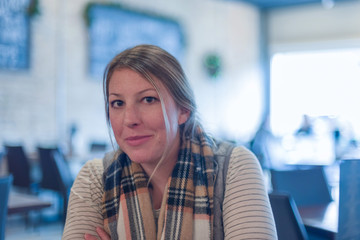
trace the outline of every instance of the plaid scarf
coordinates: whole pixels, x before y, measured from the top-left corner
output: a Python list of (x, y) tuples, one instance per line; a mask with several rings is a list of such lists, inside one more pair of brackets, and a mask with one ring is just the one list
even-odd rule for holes
[[(147, 188), (148, 177), (140, 165), (131, 161), (125, 153), (121, 153), (117, 158), (104, 172), (104, 189), (103, 206), (104, 226), (106, 231), (111, 235), (111, 239), (212, 239), (213, 233), (213, 211), (214, 173), (214, 157), (212, 149), (212, 141), (198, 128), (195, 138), (183, 141), (179, 154), (178, 160), (168, 181), (167, 188), (160, 211), (160, 215), (157, 224), (155, 224), (154, 214), (148, 187)], [(121, 235), (116, 234), (121, 231)]]

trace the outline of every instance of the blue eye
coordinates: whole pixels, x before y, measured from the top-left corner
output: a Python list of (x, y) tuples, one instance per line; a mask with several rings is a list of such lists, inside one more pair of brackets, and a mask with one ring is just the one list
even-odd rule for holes
[(152, 97), (144, 97), (143, 100), (147, 103), (153, 103), (158, 100), (156, 99), (158, 98)]
[(123, 101), (119, 100), (115, 100), (113, 101), (112, 101), (110, 105), (112, 106), (110, 107), (117, 108), (123, 106), (124, 102), (123, 104)]

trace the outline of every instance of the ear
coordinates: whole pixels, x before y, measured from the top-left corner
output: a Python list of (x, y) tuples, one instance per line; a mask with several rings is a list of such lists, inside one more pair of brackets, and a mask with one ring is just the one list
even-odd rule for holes
[(179, 110), (178, 123), (180, 125), (181, 125), (185, 123), (188, 119), (190, 115), (190, 110), (182, 108)]

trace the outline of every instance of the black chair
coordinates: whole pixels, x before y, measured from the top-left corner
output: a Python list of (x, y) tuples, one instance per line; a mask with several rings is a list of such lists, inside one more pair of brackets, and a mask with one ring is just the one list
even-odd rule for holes
[(270, 202), (272, 209), (276, 226), (277, 233), (278, 237), (278, 240), (304, 240), (308, 239), (308, 236), (302, 221), (295, 203), (291, 196), (286, 194), (272, 192), (269, 195)]
[(90, 152), (102, 152), (102, 153), (106, 152), (106, 151), (108, 147), (106, 143), (104, 142), (91, 142), (90, 145)]
[(60, 187), (60, 184), (56, 176), (54, 173), (56, 170), (56, 165), (53, 159), (52, 155), (54, 151), (60, 151), (58, 148), (54, 147), (38, 147), (38, 154), (40, 162), (41, 172), (42, 175), (40, 185), (41, 188), (50, 190), (59, 191)]
[(1, 150), (0, 152), (0, 172), (1, 172), (3, 164), (2, 165), (3, 162), (4, 154)]
[(0, 174), (3, 174), (7, 172), (8, 171), (4, 168), (6, 167), (4, 163), (5, 155), (5, 151), (0, 151)]
[(63, 203), (62, 214), (62, 218), (65, 220), (69, 195), (73, 180), (70, 169), (67, 163), (63, 154), (60, 149), (56, 147), (52, 148), (38, 147), (39, 156), (41, 168), (42, 175), (41, 186), (42, 189), (46, 189), (54, 191), (58, 193)]
[(295, 201), (297, 206), (323, 205), (327, 204), (332, 201), (330, 189), (322, 166), (311, 166), (307, 167), (303, 167), (285, 170), (271, 170), (271, 179), (273, 190), (277, 192), (282, 192), (290, 194)]
[(0, 177), (0, 240), (4, 240), (5, 238), (5, 234), (7, 214), (8, 202), (9, 194), (13, 179), (13, 177), (14, 176), (10, 175), (5, 177)]
[(24, 189), (28, 192), (35, 192), (38, 184), (34, 182), (31, 178), (31, 166), (28, 157), (27, 157), (23, 148), (21, 145), (12, 146), (8, 145), (5, 145), (5, 151), (7, 162), (8, 169), (9, 173), (13, 175), (13, 185), (20, 188)]
[(57, 167), (57, 177), (60, 184), (60, 190), (59, 190), (62, 196), (64, 201), (63, 204), (63, 210), (64, 214), (63, 215), (65, 221), (66, 217), (68, 202), (70, 191), (74, 180), (72, 176), (71, 172), (67, 163), (63, 157), (63, 155), (58, 152), (54, 151), (56, 152), (53, 152), (53, 158)]

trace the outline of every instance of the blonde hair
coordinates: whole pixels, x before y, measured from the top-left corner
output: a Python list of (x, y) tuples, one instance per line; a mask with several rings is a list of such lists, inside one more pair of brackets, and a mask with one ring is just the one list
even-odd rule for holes
[[(189, 117), (185, 123), (180, 126), (181, 135), (181, 139), (190, 138), (194, 135), (195, 130), (200, 124), (196, 115), (196, 107), (194, 95), (189, 83), (179, 62), (170, 54), (166, 51), (154, 45), (139, 45), (122, 52), (113, 58), (107, 66), (104, 73), (103, 82), (103, 87), (105, 103), (106, 117), (110, 132), (111, 125), (109, 117), (109, 84), (111, 77), (115, 70), (126, 68), (130, 69), (140, 74), (152, 84), (159, 95), (162, 108), (166, 131), (169, 135), (170, 127), (162, 95), (152, 76), (156, 77), (165, 87), (169, 92), (172, 97), (179, 108), (189, 111)], [(155, 169), (150, 177), (149, 182), (152, 176), (161, 164), (164, 159), (169, 148), (168, 143), (163, 155)]]

